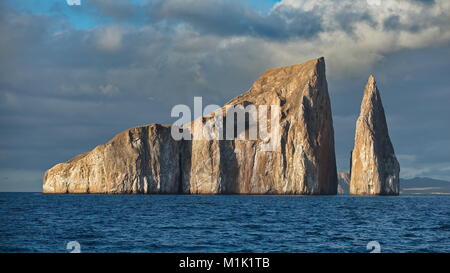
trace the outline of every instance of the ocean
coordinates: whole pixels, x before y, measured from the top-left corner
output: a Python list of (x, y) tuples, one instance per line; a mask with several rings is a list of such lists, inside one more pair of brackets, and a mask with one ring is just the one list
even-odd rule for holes
[(0, 252), (70, 252), (75, 244), (83, 252), (363, 252), (369, 252), (368, 244), (378, 245), (381, 252), (450, 252), (450, 195), (404, 195), (392, 197), (309, 196), (187, 195), (49, 195), (38, 193), (0, 193)]

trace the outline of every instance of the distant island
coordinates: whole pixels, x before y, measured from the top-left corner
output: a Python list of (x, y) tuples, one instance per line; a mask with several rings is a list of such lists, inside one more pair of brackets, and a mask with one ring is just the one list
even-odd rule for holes
[[(233, 99), (220, 109), (182, 126), (154, 124), (129, 129), (115, 136), (112, 140), (66, 162), (55, 165), (43, 175), (43, 193), (102, 193), (113, 194), (134, 193), (157, 194), (278, 194), (333, 195), (338, 194), (338, 176), (336, 166), (334, 134), (331, 105), (325, 71), (325, 61), (323, 57), (300, 64), (267, 70), (248, 91)], [(360, 115), (357, 122), (349, 183), (349, 193), (356, 195), (396, 195), (400, 194), (399, 177), (400, 167), (390, 140), (383, 106), (375, 78), (371, 75), (364, 90)], [(250, 126), (247, 119), (244, 128), (228, 125), (227, 121), (234, 121), (236, 112), (229, 113), (229, 109), (252, 109), (253, 106), (271, 106), (267, 112), (258, 111), (258, 117), (271, 116), (272, 123)], [(243, 139), (238, 137), (250, 135), (253, 128), (267, 127), (269, 134), (261, 138), (261, 131), (257, 131), (258, 139)], [(210, 128), (207, 134), (216, 136), (210, 139), (194, 138), (203, 134), (206, 127)], [(187, 138), (177, 139), (173, 137), (174, 132), (180, 132)], [(232, 130), (233, 139), (229, 139), (226, 130)], [(218, 124), (227, 124), (226, 128), (218, 128)]]

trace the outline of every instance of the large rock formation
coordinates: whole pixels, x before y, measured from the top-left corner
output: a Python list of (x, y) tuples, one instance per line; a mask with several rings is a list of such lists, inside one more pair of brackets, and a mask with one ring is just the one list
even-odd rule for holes
[[(258, 140), (253, 141), (245, 140), (228, 140), (218, 141), (196, 140), (192, 141), (192, 155), (189, 169), (184, 170), (183, 182), (189, 185), (190, 193), (208, 193), (287, 194), (336, 194), (337, 188), (337, 179), (334, 146), (334, 136), (330, 102), (327, 87), (324, 58), (320, 58), (298, 65), (269, 70), (262, 75), (247, 92), (231, 101), (224, 106), (275, 105), (281, 107), (281, 114), (278, 120), (280, 127), (279, 134), (275, 140), (278, 145), (275, 151), (264, 151), (263, 146), (266, 141)], [(207, 124), (209, 120), (215, 117), (215, 113), (207, 117), (194, 121), (191, 129), (194, 135), (199, 123)]]
[(119, 134), (106, 144), (98, 146), (91, 151), (75, 157), (67, 162), (55, 165), (44, 174), (43, 192), (48, 193), (175, 193), (180, 192), (180, 169), (179, 165), (182, 147), (182, 142), (172, 140), (170, 127), (156, 124), (133, 128)]
[(356, 195), (399, 195), (399, 177), (400, 167), (395, 155), (393, 147), (388, 133), (388, 129), (383, 106), (381, 100), (380, 94), (373, 76), (371, 74), (365, 87), (360, 113), (356, 126), (355, 141), (351, 162), (351, 170), (350, 193)]
[[(195, 136), (203, 126), (220, 117), (219, 113), (223, 113), (224, 119), (234, 118), (234, 114), (226, 114), (229, 106), (272, 105), (280, 107), (281, 112), (276, 121), (279, 126), (278, 134), (264, 139), (248, 140), (233, 139), (229, 140), (214, 139), (210, 140), (198, 139), (176, 141), (170, 136), (170, 126), (152, 125), (130, 129), (116, 136), (113, 140), (67, 162), (55, 166), (45, 173), (43, 190), (48, 193), (162, 193), (219, 194), (337, 194), (337, 179), (331, 109), (325, 74), (325, 63), (322, 57), (303, 64), (268, 70), (258, 79), (248, 91), (232, 100), (221, 109), (184, 126), (191, 136)], [(242, 133), (249, 134), (248, 122), (243, 132), (233, 132), (236, 136)], [(273, 150), (267, 151), (266, 146), (268, 142), (275, 144)], [(272, 123), (268, 127), (272, 133), (275, 127)]]

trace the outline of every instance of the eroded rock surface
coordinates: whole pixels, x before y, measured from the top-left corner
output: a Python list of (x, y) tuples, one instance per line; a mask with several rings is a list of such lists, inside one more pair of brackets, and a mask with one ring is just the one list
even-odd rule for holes
[(349, 194), (350, 180), (350, 174), (347, 172), (338, 172), (338, 194)]
[(373, 76), (371, 74), (365, 87), (364, 94), (360, 110), (360, 114), (356, 125), (355, 142), (351, 162), (351, 170), (350, 193), (356, 195), (399, 195), (399, 177), (400, 167), (395, 155), (393, 146), (390, 139), (384, 109), (381, 100), (380, 94)]
[[(275, 151), (263, 151), (264, 142), (260, 140), (226, 140), (220, 141), (192, 140), (192, 155), (189, 169), (184, 170), (184, 184), (189, 184), (190, 193), (216, 194), (222, 193), (261, 194), (337, 194), (337, 179), (334, 144), (334, 135), (330, 102), (325, 74), (325, 66), (324, 59), (320, 58), (298, 65), (268, 70), (259, 78), (247, 92), (231, 101), (224, 106), (273, 105), (281, 106), (281, 114), (279, 118), (280, 129), (275, 141), (279, 142)], [(205, 124), (216, 115), (212, 114), (208, 117), (194, 121), (191, 128), (194, 135), (199, 122)]]
[[(330, 102), (325, 74), (325, 63), (323, 57), (297, 65), (268, 70), (258, 79), (248, 91), (232, 100), (224, 107), (232, 105), (275, 105), (280, 107), (281, 112), (277, 121), (280, 127), (279, 134), (274, 137), (276, 149), (268, 151), (263, 148), (268, 139), (248, 140), (186, 140), (174, 141), (170, 134), (170, 127), (155, 124), (131, 129), (120, 134), (107, 143), (96, 148), (65, 163), (58, 164), (45, 173), (43, 190), (47, 193), (177, 193), (204, 194), (337, 194), (337, 179), (334, 142), (334, 134)], [(217, 117), (216, 112), (210, 115), (196, 120), (186, 126), (194, 136), (197, 128)]]
[(98, 146), (89, 152), (78, 156), (66, 162), (54, 166), (45, 173), (43, 189), (44, 193), (177, 193), (181, 191), (179, 186), (180, 176), (180, 158), (181, 142), (174, 141), (171, 136), (170, 127), (156, 124), (133, 128), (119, 134), (106, 144)]

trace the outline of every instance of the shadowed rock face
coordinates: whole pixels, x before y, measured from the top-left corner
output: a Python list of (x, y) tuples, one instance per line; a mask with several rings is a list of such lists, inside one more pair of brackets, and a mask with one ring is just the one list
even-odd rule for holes
[(370, 76), (365, 87), (364, 96), (361, 106), (361, 112), (356, 124), (355, 143), (352, 155), (350, 193), (356, 195), (399, 195), (399, 177), (400, 167), (395, 155), (393, 147), (389, 137), (388, 129), (380, 94), (373, 76)]
[(338, 172), (338, 194), (349, 194), (350, 175), (348, 172)]
[[(90, 152), (79, 156), (65, 163), (59, 164), (47, 171), (44, 177), (43, 192), (52, 193), (179, 193), (202, 194), (337, 194), (337, 179), (331, 109), (325, 74), (325, 65), (323, 57), (303, 64), (268, 70), (258, 79), (248, 91), (232, 100), (224, 106), (241, 105), (275, 105), (280, 107), (281, 113), (277, 120), (280, 126), (279, 134), (274, 138), (276, 149), (267, 152), (262, 148), (268, 140), (186, 140), (176, 141), (171, 138), (170, 127), (155, 124), (131, 129), (120, 134), (106, 144), (97, 147)], [(198, 128), (218, 116), (216, 111), (210, 115), (200, 118), (185, 126), (190, 132), (194, 136)], [(225, 112), (225, 120), (229, 118)]]

